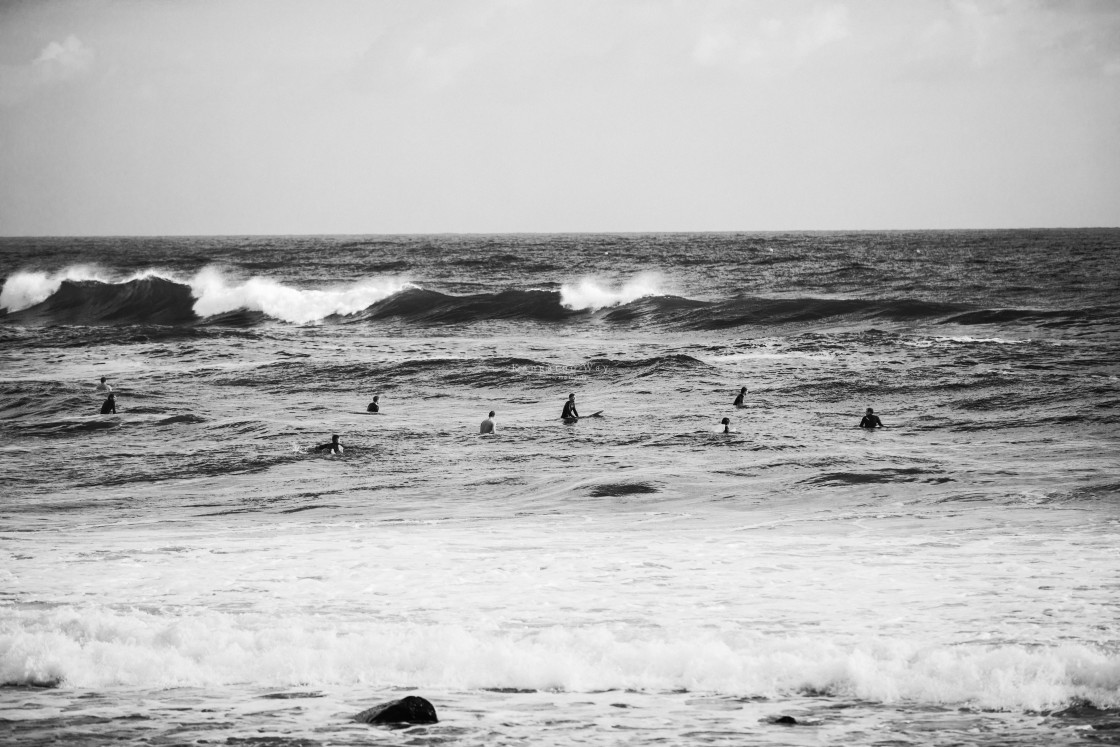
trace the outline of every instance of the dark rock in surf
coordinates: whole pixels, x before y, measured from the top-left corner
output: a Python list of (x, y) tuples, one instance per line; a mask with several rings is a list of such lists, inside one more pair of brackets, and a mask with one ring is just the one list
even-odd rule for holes
[(405, 698), (375, 706), (362, 712), (353, 718), (354, 720), (370, 724), (396, 724), (400, 723), (415, 724), (425, 724), (438, 723), (438, 718), (433, 705), (425, 699), (417, 696), (406, 696)]

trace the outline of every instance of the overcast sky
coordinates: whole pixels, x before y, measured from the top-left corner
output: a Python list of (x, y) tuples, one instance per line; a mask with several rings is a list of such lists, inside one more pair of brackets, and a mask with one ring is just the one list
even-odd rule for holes
[(844, 2), (778, 0), (410, 0), (374, 1), (0, 0), (0, 235), (628, 231), (1120, 226), (1120, 3), (1113, 0), (855, 0)]

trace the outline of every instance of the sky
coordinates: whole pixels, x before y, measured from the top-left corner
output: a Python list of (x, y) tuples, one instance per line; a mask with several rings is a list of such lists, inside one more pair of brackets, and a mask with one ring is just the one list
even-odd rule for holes
[(302, 234), (834, 230), (1120, 226), (1120, 3), (1115, 0), (455, 0), (0, 0), (0, 235)]

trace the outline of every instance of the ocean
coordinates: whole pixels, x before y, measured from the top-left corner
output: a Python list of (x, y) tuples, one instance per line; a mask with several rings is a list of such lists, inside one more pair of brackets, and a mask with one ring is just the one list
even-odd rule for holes
[[(1120, 745), (1120, 229), (941, 232), (333, 236), (0, 239), (0, 741), (11, 744), (494, 745)], [(357, 712), (407, 694), (431, 700), (441, 722), (393, 729), (354, 722)], [(103, 375), (114, 391), (117, 413), (101, 415)], [(584, 418), (565, 424), (559, 414), (570, 393)], [(493, 409), (497, 432), (479, 436), (479, 424)], [(869, 406), (886, 427), (858, 427)], [(343, 453), (315, 451), (337, 433)]]

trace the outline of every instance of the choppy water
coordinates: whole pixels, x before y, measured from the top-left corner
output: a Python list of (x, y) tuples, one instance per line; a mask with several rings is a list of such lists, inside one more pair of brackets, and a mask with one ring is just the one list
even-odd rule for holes
[[(0, 239), (0, 492), (0, 738), (28, 744), (130, 740), (154, 743), (363, 744), (1015, 744), (1120, 743), (1120, 427), (1120, 230), (949, 233)], [(359, 710), (409, 692), (426, 696), (441, 714), (441, 724), (387, 732), (348, 721)], [(118, 414), (100, 416), (95, 383), (104, 374), (117, 392)], [(592, 418), (564, 426), (558, 416), (569, 391)], [(870, 433), (855, 427), (870, 405), (889, 427)], [(310, 450), (340, 433), (345, 454), (325, 457)], [(480, 438), (477, 424), (496, 409), (498, 434)], [(748, 387), (747, 408), (730, 406), (741, 385)], [(375, 393), (383, 412), (364, 412)]]

